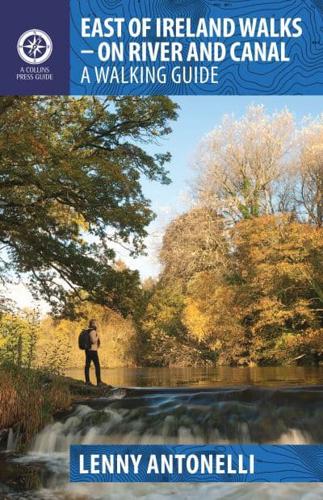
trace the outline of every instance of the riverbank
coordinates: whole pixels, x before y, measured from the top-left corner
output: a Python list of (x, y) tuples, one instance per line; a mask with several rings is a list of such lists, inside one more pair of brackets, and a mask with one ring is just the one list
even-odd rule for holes
[(44, 371), (7, 366), (0, 368), (0, 449), (5, 449), (12, 446), (16, 449), (23, 449), (30, 444), (33, 438), (44, 426), (53, 421), (56, 415), (67, 411), (71, 408), (74, 401), (80, 401), (94, 397), (101, 397), (106, 395), (112, 386), (97, 387), (93, 386), (87, 386), (82, 382), (69, 377), (54, 374)]

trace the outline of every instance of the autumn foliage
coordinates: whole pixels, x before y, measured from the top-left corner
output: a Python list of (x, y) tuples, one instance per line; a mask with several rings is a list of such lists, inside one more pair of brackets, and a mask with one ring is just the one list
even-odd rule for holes
[[(322, 116), (308, 123), (300, 130), (296, 128), (292, 115), (287, 109), (269, 116), (263, 106), (251, 106), (243, 118), (225, 117), (222, 123), (206, 136), (198, 153), (197, 163), (199, 170), (194, 193), (196, 200), (194, 207), (171, 222), (165, 233), (160, 254), (163, 271), (149, 302), (142, 325), (146, 336), (151, 345), (146, 360), (158, 364), (197, 364), (211, 363), (212, 354), (219, 364), (240, 365), (258, 365), (292, 363), (319, 363), (323, 356), (323, 232), (322, 226), (323, 188), (323, 127)], [(187, 345), (191, 347), (190, 356), (186, 356)]]
[(287, 109), (269, 115), (262, 106), (251, 106), (242, 118), (228, 116), (203, 139), (195, 160), (198, 167), (191, 208), (171, 221), (165, 232), (159, 256), (163, 269), (158, 279), (141, 284), (138, 272), (117, 263), (118, 244), (133, 256), (142, 254), (148, 224), (154, 219), (149, 200), (142, 194), (142, 178), (168, 184), (169, 180), (165, 166), (170, 159), (169, 153), (151, 154), (145, 145), (155, 148), (157, 140), (170, 134), (169, 122), (177, 118), (177, 106), (167, 97), (120, 97), (101, 99), (41, 98), (0, 98), (0, 173), (2, 177), (0, 227), (3, 261), (0, 267), (0, 278), (9, 279), (12, 275), (26, 278), (34, 295), (46, 298), (59, 316), (43, 320), (35, 343), (35, 331), (19, 318), (3, 311), (0, 320), (0, 356), (19, 366), (44, 365), (59, 369), (64, 366), (82, 366), (84, 354), (77, 349), (77, 337), (89, 318), (96, 317), (103, 337), (101, 357), (102, 366), (148, 366), (255, 365), (294, 363), (319, 363), (323, 357), (323, 117), (309, 120), (303, 127), (296, 127), (293, 116)]

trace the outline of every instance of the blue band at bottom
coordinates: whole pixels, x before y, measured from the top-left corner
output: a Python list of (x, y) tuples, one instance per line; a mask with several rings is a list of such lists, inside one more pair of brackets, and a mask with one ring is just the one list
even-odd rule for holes
[(288, 482), (323, 482), (323, 445), (173, 445), (72, 445), (70, 452), (70, 481), (75, 482)]

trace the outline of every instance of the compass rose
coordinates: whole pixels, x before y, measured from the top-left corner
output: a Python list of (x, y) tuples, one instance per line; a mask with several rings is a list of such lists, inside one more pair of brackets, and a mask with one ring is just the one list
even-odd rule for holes
[(18, 41), (17, 45), (17, 49), (18, 53), (22, 60), (30, 64), (41, 64), (45, 62), (50, 56), (52, 52), (53, 45), (51, 40), (48, 34), (43, 31), (37, 29), (33, 29), (25, 32), (21, 35)]
[(40, 36), (35, 36), (28, 38), (24, 45), (23, 44), (23, 49), (27, 52), (29, 56), (35, 58), (33, 59), (37, 59), (38, 53), (41, 57), (45, 51), (47, 47), (44, 41)]

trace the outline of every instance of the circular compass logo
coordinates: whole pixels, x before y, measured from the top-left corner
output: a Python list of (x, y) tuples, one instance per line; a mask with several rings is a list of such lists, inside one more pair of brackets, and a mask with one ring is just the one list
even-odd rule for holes
[(17, 44), (17, 50), (19, 55), (22, 60), (29, 64), (41, 64), (48, 60), (51, 55), (53, 47), (53, 44), (48, 34), (38, 29), (32, 29), (23, 33), (20, 37)]

